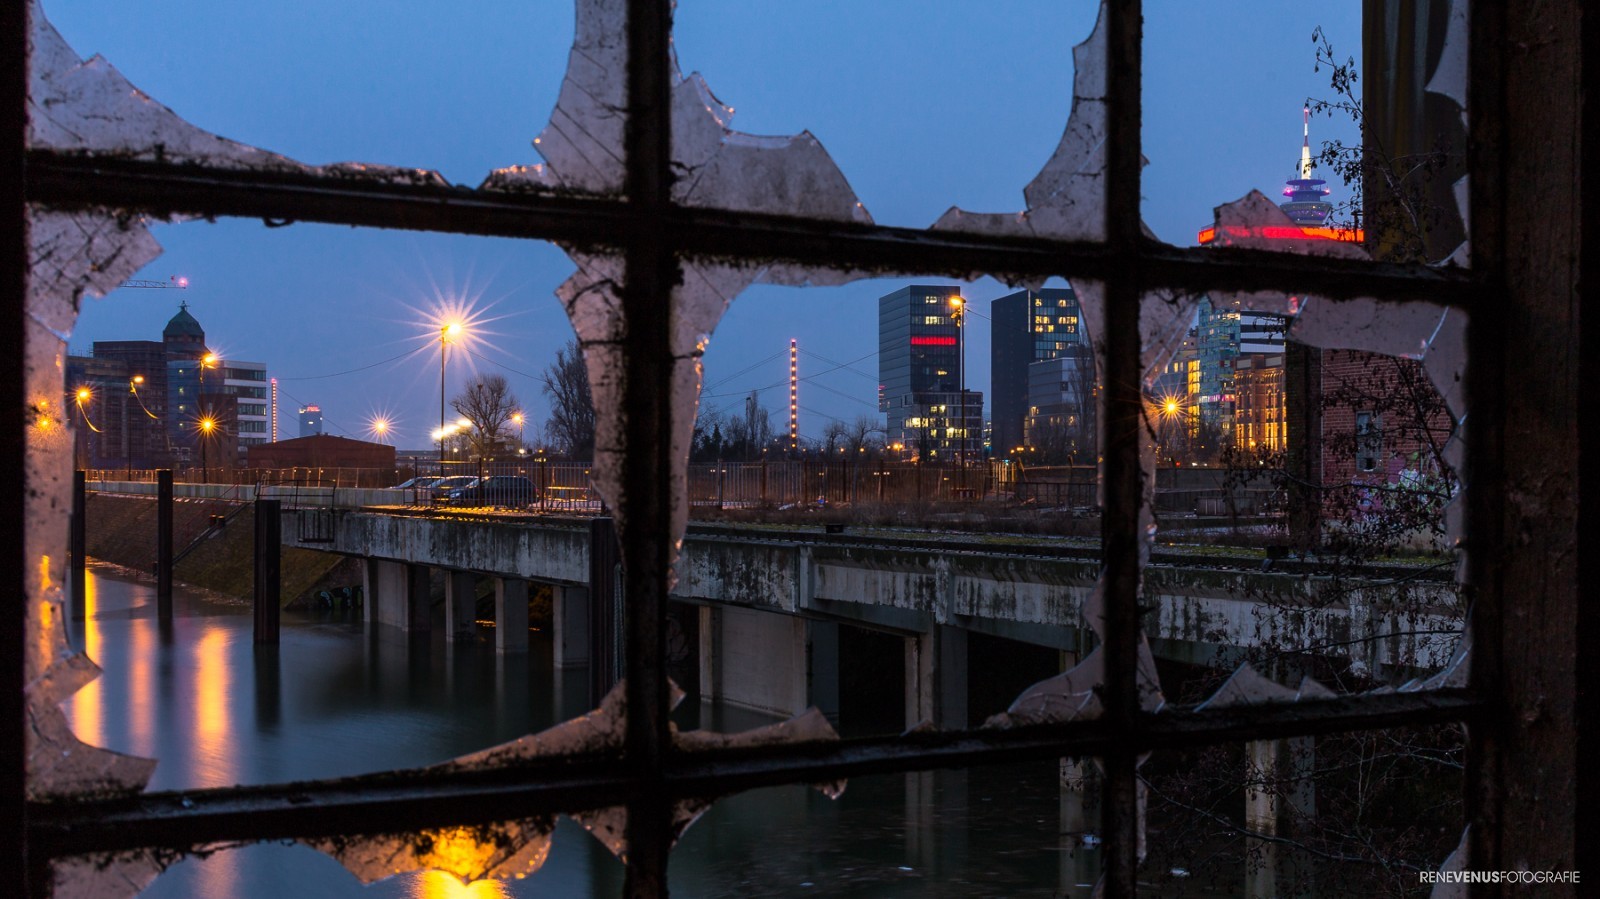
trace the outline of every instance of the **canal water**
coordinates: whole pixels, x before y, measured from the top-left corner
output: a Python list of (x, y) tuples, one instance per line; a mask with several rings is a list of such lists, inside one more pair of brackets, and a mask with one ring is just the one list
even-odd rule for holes
[[(535, 631), (528, 655), (497, 655), (489, 643), (446, 644), (437, 627), (431, 639), (415, 643), (367, 633), (357, 614), (285, 612), (280, 647), (261, 651), (253, 645), (251, 611), (244, 602), (175, 589), (175, 618), (167, 629), (156, 620), (154, 586), (103, 566), (89, 571), (87, 615), (73, 639), (105, 672), (63, 705), (77, 734), (88, 743), (159, 761), (149, 789), (172, 790), (336, 777), (432, 764), (541, 730), (584, 712), (585, 670), (553, 672), (549, 634)], [(765, 789), (723, 799), (688, 830), (674, 851), (670, 871), (673, 895), (697, 897), (830, 896), (1087, 896), (1098, 869), (1095, 850), (1085, 848), (1061, 790), (1058, 765), (1052, 762), (1007, 767), (857, 778), (836, 801), (804, 786)], [(620, 894), (623, 868), (603, 846), (572, 821), (562, 818), (544, 866), (524, 879), (463, 884), (446, 874), (400, 874), (367, 886), (332, 858), (299, 845), (254, 844), (184, 859), (165, 871), (142, 895), (153, 897), (297, 897), (558, 897)], [(726, 732), (748, 729), (774, 720), (734, 708), (685, 709)]]

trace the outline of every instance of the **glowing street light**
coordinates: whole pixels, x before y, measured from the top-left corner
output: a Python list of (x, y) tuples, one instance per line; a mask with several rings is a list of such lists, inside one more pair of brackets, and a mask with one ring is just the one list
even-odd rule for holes
[(207, 414), (199, 418), (197, 423), (201, 433), (201, 447), (203, 474), (203, 483), (209, 484), (209, 469), (207, 451), (207, 446), (213, 433), (219, 427), (216, 419)]
[(381, 416), (377, 416), (369, 421), (369, 428), (371, 432), (379, 442), (382, 442), (391, 428), (391, 424), (387, 418)]
[(446, 368), (448, 347), (453, 340), (458, 340), (465, 331), (461, 321), (450, 321), (440, 324), (440, 342), (441, 346), (440, 367), (440, 426), (439, 447), (440, 473), (443, 474), (443, 465), (445, 457), (445, 446), (444, 442), (446, 399)]
[(957, 339), (958, 357), (957, 364), (960, 417), (959, 443), (957, 445), (956, 457), (963, 469), (962, 477), (964, 486), (964, 469), (967, 456), (966, 449), (967, 436), (966, 403), (966, 395), (964, 381), (964, 298), (958, 293), (949, 298), (952, 320), (957, 330)]

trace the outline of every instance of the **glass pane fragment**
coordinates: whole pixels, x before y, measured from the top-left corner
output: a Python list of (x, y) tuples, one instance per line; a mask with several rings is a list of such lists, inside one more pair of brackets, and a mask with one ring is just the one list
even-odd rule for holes
[(76, 738), (58, 704), (100, 674), (93, 662), (69, 648), (63, 600), (66, 560), (57, 542), (66, 529), (68, 503), (57, 499), (69, 495), (73, 462), (71, 418), (66, 407), (62, 359), (83, 295), (102, 295), (160, 252), (139, 218), (100, 213), (33, 213), (31, 262), (26, 327), (29, 408), (26, 426), (29, 495), (27, 512), (28, 557), (39, 561), (29, 573), (29, 650), (25, 664), (30, 725), (26, 734), (29, 796), (40, 798), (86, 792), (110, 794), (140, 790), (148, 780), (156, 763), (87, 745)]
[(624, 0), (579, 0), (576, 7), (575, 36), (557, 103), (544, 130), (534, 140), (534, 148), (549, 165), (527, 169), (521, 175), (531, 178), (552, 180), (567, 190), (594, 193), (620, 193), (624, 178), (622, 154), (626, 96), (626, 21)]
[(1074, 88), (1070, 115), (1058, 147), (1036, 177), (1024, 188), (1025, 210), (1017, 213), (973, 213), (952, 206), (931, 228), (935, 230), (952, 230), (989, 234), (1046, 237), (1068, 240), (1096, 240), (1105, 238), (1104, 183), (1105, 163), (1108, 6), (1102, 2), (1094, 29), (1084, 41), (1073, 48)]
[(443, 871), (465, 882), (493, 878), (521, 878), (539, 869), (549, 855), (554, 817), (542, 817), (518, 821), (428, 830), (413, 834), (325, 838), (301, 841), (337, 859), (365, 885), (399, 873), (427, 870)]
[(868, 223), (872, 220), (839, 169), (818, 140), (808, 132), (788, 137), (762, 137), (731, 130), (733, 111), (714, 96), (698, 72), (681, 79), (674, 90), (673, 129), (673, 158), (676, 169), (675, 198), (684, 205)]
[(309, 173), (331, 178), (364, 180), (398, 184), (443, 185), (447, 183), (436, 171), (366, 163), (336, 163), (313, 168), (279, 154), (237, 142), (195, 127), (130, 83), (110, 62), (98, 55), (83, 61), (47, 20), (39, 0), (32, 0), (33, 58), (29, 96), (29, 145), (36, 148), (167, 162), (204, 164), (211, 167)]
[(94, 897), (108, 899), (136, 896), (175, 861), (175, 854), (156, 850), (140, 850), (106, 857), (73, 856), (54, 860), (51, 865), (53, 895), (63, 897)]

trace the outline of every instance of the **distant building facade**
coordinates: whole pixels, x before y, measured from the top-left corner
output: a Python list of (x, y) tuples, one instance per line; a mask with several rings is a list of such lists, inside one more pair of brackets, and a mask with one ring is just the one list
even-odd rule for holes
[(396, 450), (392, 445), (368, 442), (332, 435), (314, 435), (306, 437), (246, 446), (246, 468), (280, 471), (284, 478), (331, 479), (337, 470), (339, 482), (376, 487), (392, 486), (395, 482)]
[(991, 353), (992, 453), (995, 458), (1009, 458), (1024, 445), (1027, 419), (1034, 404), (1030, 401), (1031, 365), (1058, 358), (1078, 347), (1085, 346), (1079, 305), (1074, 291), (1070, 287), (1018, 291), (991, 301)]
[(142, 469), (202, 465), (229, 468), (237, 466), (243, 447), (266, 441), (269, 416), (266, 365), (219, 358), (208, 351), (204, 329), (184, 304), (165, 326), (160, 341), (135, 340), (95, 341), (90, 356), (68, 356), (67, 379), (78, 421), (78, 465), (85, 467)]
[(319, 406), (314, 404), (301, 407), (298, 412), (299, 430), (299, 436), (303, 438), (320, 435), (324, 433), (323, 413)]
[(1047, 464), (1095, 464), (1097, 460), (1097, 394), (1095, 366), (1092, 350), (1087, 343), (1066, 346), (1055, 357), (1028, 365), (1028, 406), (1022, 443), (1028, 460)]
[(983, 393), (961, 389), (963, 337), (956, 315), (964, 313), (965, 300), (956, 286), (909, 285), (880, 298), (879, 338), (880, 411), (886, 414), (888, 443), (900, 447), (908, 457), (946, 459), (959, 455), (972, 460), (982, 454)]

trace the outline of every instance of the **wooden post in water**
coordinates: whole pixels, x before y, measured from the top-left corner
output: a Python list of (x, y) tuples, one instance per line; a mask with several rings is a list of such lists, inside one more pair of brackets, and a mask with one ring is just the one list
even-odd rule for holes
[(87, 548), (86, 529), (86, 472), (80, 469), (74, 471), (70, 529), (70, 594), (71, 616), (75, 620), (84, 620), (86, 613), (86, 552)]
[(158, 471), (157, 497), (158, 501), (156, 577), (157, 581), (158, 620), (171, 623), (172, 618), (173, 516), (173, 472), (169, 469)]
[(596, 705), (616, 684), (622, 672), (621, 634), (622, 630), (621, 576), (621, 555), (613, 518), (596, 516), (590, 524), (589, 611), (591, 706)]
[(280, 620), (281, 526), (280, 501), (257, 499), (255, 507), (254, 532), (254, 643), (277, 645), (279, 640)]

